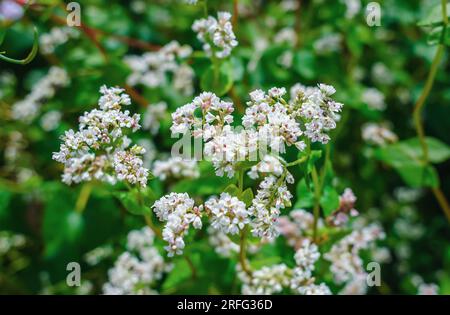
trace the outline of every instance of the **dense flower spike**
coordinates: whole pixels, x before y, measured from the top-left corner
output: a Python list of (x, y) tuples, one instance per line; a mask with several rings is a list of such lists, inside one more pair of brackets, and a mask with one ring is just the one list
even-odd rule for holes
[(167, 222), (163, 231), (163, 239), (169, 243), (165, 248), (167, 250), (169, 258), (175, 254), (181, 255), (185, 246), (184, 235), (187, 234), (190, 226), (192, 224), (194, 228), (199, 229), (203, 226), (201, 221), (203, 206), (198, 207), (194, 206), (194, 200), (190, 198), (188, 194), (172, 193), (156, 201), (152, 207), (159, 220)]
[(192, 29), (197, 33), (197, 37), (203, 44), (203, 48), (207, 55), (213, 55), (218, 58), (224, 58), (230, 55), (232, 49), (238, 45), (238, 42), (232, 28), (231, 19), (231, 14), (227, 12), (219, 12), (217, 19), (211, 16), (205, 19), (196, 20), (192, 26)]
[(145, 153), (145, 149), (137, 145), (130, 146), (131, 140), (124, 134), (128, 129), (135, 133), (140, 127), (138, 113), (131, 116), (129, 111), (122, 111), (121, 107), (131, 104), (129, 96), (123, 93), (121, 88), (109, 88), (102, 86), (100, 90), (102, 95), (99, 100), (99, 108), (86, 113), (79, 118), (79, 131), (70, 130), (65, 133), (59, 152), (53, 152), (53, 159), (64, 164), (64, 173), (61, 180), (66, 184), (77, 183), (84, 181), (98, 180), (114, 184), (119, 180), (146, 187), (149, 170), (143, 167), (143, 162), (140, 156)]

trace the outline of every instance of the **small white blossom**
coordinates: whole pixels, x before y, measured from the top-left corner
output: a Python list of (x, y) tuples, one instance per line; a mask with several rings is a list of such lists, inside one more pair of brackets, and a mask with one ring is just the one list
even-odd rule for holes
[(159, 160), (155, 161), (152, 170), (154, 175), (158, 177), (162, 180), (166, 180), (168, 178), (173, 178), (177, 179), (184, 178), (198, 178), (200, 175), (196, 160), (185, 160), (180, 157), (172, 157), (165, 161)]
[(231, 14), (227, 12), (219, 12), (217, 19), (211, 16), (205, 19), (196, 20), (192, 26), (193, 31), (197, 32), (197, 37), (203, 44), (204, 51), (210, 56), (213, 54), (218, 58), (225, 58), (230, 55), (232, 49), (238, 45), (235, 34), (232, 29), (231, 18)]

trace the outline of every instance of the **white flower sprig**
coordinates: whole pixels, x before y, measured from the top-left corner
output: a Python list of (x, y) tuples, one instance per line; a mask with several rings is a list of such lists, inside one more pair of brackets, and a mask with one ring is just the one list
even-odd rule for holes
[(214, 54), (214, 56), (221, 59), (229, 56), (233, 48), (237, 46), (238, 42), (232, 28), (231, 15), (229, 12), (218, 12), (217, 18), (210, 16), (205, 19), (196, 20), (192, 26), (193, 31), (197, 32), (197, 37), (203, 44), (203, 48), (207, 55), (210, 56)]
[(121, 110), (122, 106), (131, 104), (129, 96), (123, 93), (123, 89), (117, 88), (109, 88), (102, 86), (100, 90), (99, 108), (88, 112), (79, 118), (79, 131), (68, 130), (62, 138), (63, 142), (60, 147), (60, 152), (53, 152), (53, 159), (64, 164), (64, 173), (61, 180), (66, 184), (79, 183), (85, 181), (97, 180), (115, 184), (118, 180), (127, 182), (131, 184), (138, 184), (145, 187), (149, 173), (148, 169), (144, 168), (141, 156), (145, 153), (145, 149), (137, 145), (130, 146), (132, 141), (124, 134), (128, 130), (135, 132), (140, 128), (139, 121), (141, 117), (137, 114), (130, 116), (130, 112)]

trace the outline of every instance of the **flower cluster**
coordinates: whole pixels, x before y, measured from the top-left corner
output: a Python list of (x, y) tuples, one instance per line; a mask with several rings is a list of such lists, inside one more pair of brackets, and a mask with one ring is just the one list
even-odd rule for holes
[(13, 249), (17, 249), (23, 247), (26, 243), (26, 239), (24, 235), (18, 234), (14, 234), (10, 232), (6, 231), (0, 231), (0, 256), (2, 256), (6, 254), (11, 250)]
[(237, 266), (238, 270), (238, 277), (243, 283), (241, 291), (242, 291), (242, 294), (249, 295), (269, 295), (282, 292), (284, 288), (288, 287), (290, 279), (289, 275), (290, 269), (284, 264), (279, 264), (277, 265), (269, 266), (265, 266), (260, 269), (255, 271), (249, 276), (246, 272), (242, 271), (240, 265)]
[(196, 20), (192, 26), (193, 31), (197, 32), (197, 37), (203, 44), (203, 48), (207, 55), (211, 56), (213, 54), (218, 58), (224, 58), (230, 55), (232, 49), (238, 45), (238, 42), (232, 28), (231, 19), (231, 14), (227, 12), (218, 12), (218, 16), (217, 19), (211, 16), (205, 19)]
[(357, 199), (353, 192), (350, 188), (346, 188), (343, 193), (340, 197), (340, 203), (339, 208), (334, 211), (327, 219), (329, 224), (335, 226), (341, 226), (348, 222), (349, 217), (356, 217), (359, 213), (354, 207), (356, 200)]
[(291, 90), (291, 97), (294, 97), (293, 105), (296, 110), (298, 107), (298, 113), (305, 123), (305, 135), (313, 142), (327, 143), (331, 138), (325, 133), (332, 129), (336, 128), (336, 123), (340, 118), (338, 113), (342, 110), (343, 104), (335, 101), (331, 97), (336, 91), (331, 85), (319, 84), (318, 87), (307, 87), (297, 84)]
[(386, 108), (385, 99), (385, 98), (382, 92), (381, 92), (375, 88), (368, 88), (366, 89), (365, 89), (362, 95), (362, 101), (370, 108), (375, 110), (382, 111)]
[(113, 268), (108, 271), (108, 282), (103, 285), (103, 293), (111, 295), (144, 294), (153, 294), (158, 293), (150, 288), (155, 282), (161, 279), (164, 273), (170, 271), (171, 266), (165, 263), (163, 258), (153, 244), (154, 240), (154, 233), (147, 227), (142, 228), (144, 229), (132, 231), (128, 234), (127, 245), (127, 251), (121, 254), (115, 263)]
[(190, 198), (188, 194), (184, 193), (172, 193), (157, 200), (152, 207), (159, 220), (167, 222), (163, 230), (163, 239), (169, 243), (165, 248), (167, 250), (169, 258), (175, 254), (181, 255), (185, 246), (184, 237), (187, 233), (191, 223), (195, 229), (199, 229), (203, 226), (201, 221), (203, 206), (197, 207), (194, 204), (194, 200)]
[(352, 294), (364, 294), (367, 289), (366, 280), (367, 275), (363, 265), (363, 261), (359, 255), (360, 250), (367, 249), (377, 240), (384, 238), (384, 233), (380, 226), (373, 224), (353, 231), (333, 245), (329, 252), (325, 253), (324, 258), (331, 262), (330, 270), (333, 274), (335, 282), (338, 284), (346, 284), (341, 293)]
[(14, 104), (12, 108), (12, 116), (14, 119), (29, 123), (37, 116), (44, 101), (54, 96), (57, 88), (64, 87), (68, 85), (70, 81), (68, 74), (64, 69), (57, 67), (51, 67), (47, 75), (40, 79), (37, 83), (33, 85), (31, 93), (27, 95), (24, 99)]
[(155, 135), (159, 130), (160, 126), (160, 121), (164, 119), (166, 115), (167, 111), (167, 104), (164, 102), (158, 102), (160, 103), (152, 104), (148, 105), (146, 112), (144, 114), (142, 124), (142, 128), (145, 130), (150, 130), (151, 134)]
[(63, 142), (60, 147), (60, 152), (53, 152), (53, 159), (64, 164), (64, 173), (61, 180), (66, 184), (77, 183), (84, 181), (98, 180), (114, 184), (119, 180), (123, 180), (133, 184), (138, 184), (142, 186), (146, 186), (149, 171), (143, 167), (143, 162), (140, 156), (145, 153), (145, 149), (137, 145), (130, 146), (132, 141), (123, 133), (127, 130), (134, 132), (140, 128), (139, 122), (140, 118), (138, 114), (131, 116), (129, 111), (121, 111), (121, 106), (131, 104), (128, 94), (122, 94), (123, 90), (118, 88), (109, 88), (102, 86), (100, 90), (102, 95), (99, 100), (99, 108), (86, 113), (79, 118), (79, 131), (68, 130), (62, 138)]
[(230, 257), (234, 254), (239, 252), (240, 246), (232, 241), (229, 236), (225, 234), (225, 233), (210, 226), (208, 229), (209, 238), (209, 242), (211, 246), (215, 249), (216, 253), (223, 257)]
[(172, 74), (174, 78), (173, 86), (179, 91), (190, 96), (193, 92), (193, 70), (185, 64), (180, 65), (177, 59), (185, 59), (192, 53), (192, 47), (185, 45), (181, 46), (178, 42), (173, 41), (155, 52), (145, 52), (142, 56), (132, 55), (125, 56), (124, 61), (130, 68), (132, 72), (127, 78), (127, 83), (132, 86), (141, 85), (151, 88), (162, 86), (167, 83), (168, 75)]
[[(302, 245), (304, 239), (307, 232), (312, 230), (314, 222), (313, 214), (302, 209), (296, 209), (289, 212), (289, 216), (281, 216), (278, 221), (278, 227), (282, 235), (286, 238), (289, 245), (297, 249)], [(318, 223), (318, 228), (322, 227), (323, 223), (321, 218)]]
[(43, 54), (50, 54), (54, 53), (56, 47), (65, 43), (72, 38), (78, 38), (79, 34), (76, 28), (70, 27), (54, 27), (47, 33), (41, 34), (39, 38), (40, 48)]
[(313, 244), (309, 239), (304, 239), (295, 254), (294, 258), (296, 262), (296, 266), (293, 270), (293, 275), (289, 285), (293, 291), (303, 295), (330, 295), (331, 293), (330, 289), (323, 283), (318, 285), (314, 284), (314, 279), (312, 276), (315, 262), (319, 259), (320, 255), (317, 245)]
[(366, 123), (362, 128), (362, 136), (363, 140), (371, 144), (379, 146), (383, 146), (387, 144), (396, 142), (398, 139), (397, 135), (390, 130), (385, 124), (370, 123)]
[(245, 225), (249, 223), (249, 219), (250, 213), (246, 208), (245, 204), (236, 197), (232, 197), (229, 193), (222, 193), (219, 198), (212, 198), (207, 201), (204, 206), (205, 210), (210, 213), (211, 219), (211, 227), (226, 234), (236, 234), (245, 227)]
[(172, 157), (165, 161), (159, 160), (154, 162), (152, 170), (154, 175), (158, 177), (162, 180), (166, 180), (168, 178), (173, 178), (177, 179), (182, 178), (198, 178), (200, 174), (197, 164), (196, 160), (185, 160), (180, 157)]

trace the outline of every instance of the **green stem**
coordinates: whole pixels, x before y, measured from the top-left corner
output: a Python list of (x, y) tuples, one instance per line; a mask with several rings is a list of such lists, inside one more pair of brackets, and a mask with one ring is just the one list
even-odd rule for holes
[(85, 209), (91, 193), (93, 188), (93, 183), (89, 182), (83, 184), (75, 205), (75, 211), (81, 214)]
[(318, 244), (318, 234), (317, 232), (318, 222), (320, 214), (320, 198), (321, 190), (319, 178), (316, 168), (317, 167), (313, 167), (312, 173), (311, 173), (314, 186), (314, 202), (313, 213), (314, 217), (313, 226), (313, 241)]
[(197, 271), (195, 267), (195, 266), (190, 258), (186, 255), (183, 256), (189, 267), (191, 271), (192, 277), (193, 280), (197, 279)]
[(247, 273), (247, 275), (251, 277), (252, 273), (247, 263), (246, 254), (246, 245), (247, 231), (247, 227), (243, 227), (245, 228), (241, 231), (240, 238), (240, 250), (239, 257), (241, 266), (243, 270), (243, 271)]
[(285, 165), (288, 167), (294, 166), (302, 163), (306, 162), (308, 158), (308, 156), (303, 156), (303, 157), (296, 160)]
[[(424, 87), (415, 105), (413, 113), (413, 118), (416, 131), (421, 145), (423, 156), (423, 161), (425, 165), (429, 165), (429, 157), (428, 146), (426, 142), (425, 133), (422, 119), (421, 118), (422, 111), (426, 101), (432, 89), (439, 66), (440, 62), (445, 50), (445, 45), (441, 42), (439, 45), (432, 62), (428, 76)], [(435, 197), (450, 223), (450, 206), (444, 195), (439, 187), (431, 189)], [(443, 35), (447, 28), (449, 22), (447, 14), (447, 0), (441, 0), (443, 24)]]
[(16, 64), (25, 65), (31, 62), (35, 57), (38, 51), (39, 43), (38, 36), (38, 32), (36, 27), (34, 27), (34, 39), (32, 49), (26, 58), (20, 60), (14, 59), (4, 56), (2, 52), (0, 52), (0, 60), (3, 60), (7, 62)]

